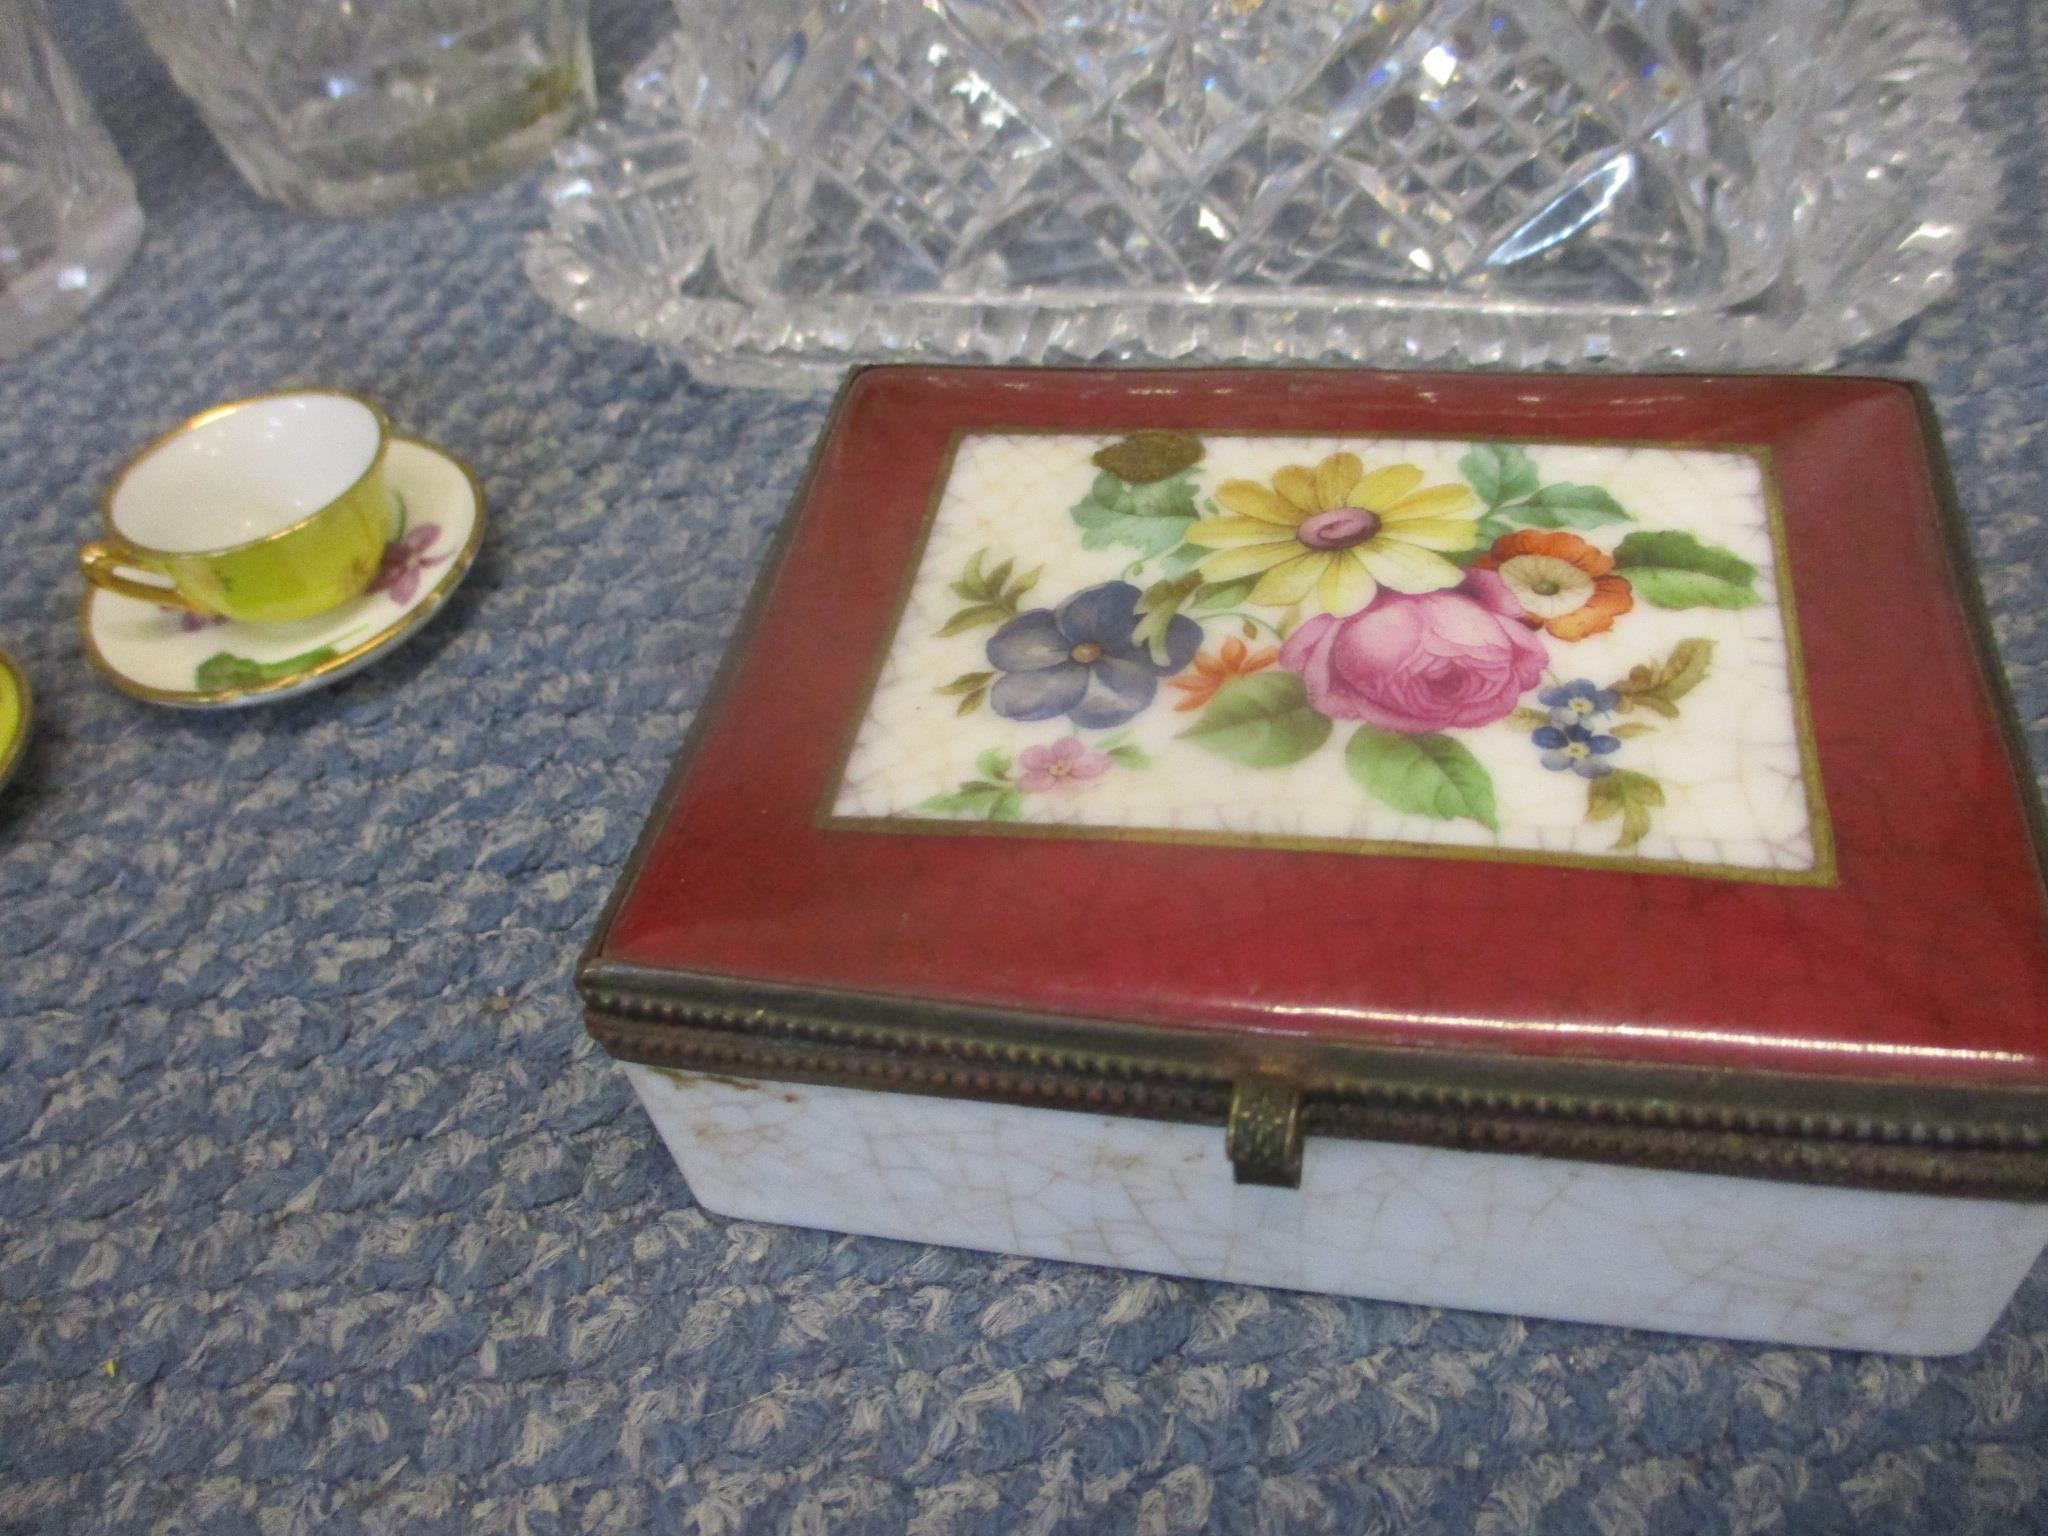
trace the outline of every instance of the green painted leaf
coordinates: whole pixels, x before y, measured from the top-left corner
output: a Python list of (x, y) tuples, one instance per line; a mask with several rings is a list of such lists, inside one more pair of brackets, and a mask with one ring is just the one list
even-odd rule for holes
[(331, 644), (276, 662), (260, 662), (228, 652), (219, 652), (200, 663), (195, 670), (195, 687), (201, 691), (214, 692), (255, 686), (284, 679), (333, 659), (337, 653)]
[(1595, 485), (1553, 484), (1542, 488), (1512, 510), (1512, 515), (1524, 524), (1546, 529), (1589, 529), (1619, 521), (1631, 520), (1630, 516), (1609, 492)]
[(1484, 552), (1490, 549), (1494, 541), (1514, 531), (1515, 525), (1510, 515), (1503, 513), (1492, 513), (1480, 519), (1475, 526), (1475, 552)]
[(1169, 578), (1181, 576), (1193, 570), (1214, 551), (1192, 543), (1184, 543), (1161, 558), (1160, 567), (1162, 574)]
[(1481, 501), (1491, 506), (1499, 502), (1501, 477), (1498, 458), (1491, 446), (1475, 448), (1462, 456), (1459, 462), (1460, 471)]
[(1624, 574), (1638, 595), (1653, 606), (1671, 609), (1702, 607), (1737, 609), (1756, 605), (1761, 599), (1754, 589), (1756, 566), (1727, 550), (1702, 544), (1689, 532), (1632, 532), (1615, 551), (1616, 568)]
[(963, 717), (973, 714), (981, 706), (987, 695), (987, 686), (982, 686), (971, 690), (962, 696), (956, 708), (956, 717)]
[(1193, 520), (1134, 516), (1121, 513), (1091, 500), (1075, 507), (1070, 515), (1083, 532), (1082, 546), (1091, 550), (1123, 545), (1139, 551), (1141, 558), (1151, 558), (1178, 543)]
[(970, 619), (967, 615), (992, 611), (999, 619), (1013, 617), (1018, 613), (1022, 597), (1036, 585), (1043, 568), (1037, 568), (1011, 582), (1015, 562), (1013, 558), (1003, 559), (994, 570), (984, 572), (982, 565), (989, 551), (984, 547), (969, 557), (960, 579), (948, 584), (951, 591), (970, 604), (969, 608), (958, 611), (940, 633), (942, 637), (987, 620), (980, 617)]
[(254, 686), (266, 680), (266, 674), (260, 665), (250, 659), (223, 652), (209, 657), (195, 668), (194, 684), (197, 689), (209, 692)]
[(1266, 671), (1225, 682), (1198, 721), (1180, 736), (1213, 753), (1255, 769), (1281, 767), (1302, 760), (1322, 746), (1331, 733), (1332, 723), (1310, 706), (1300, 677), (1288, 672)]
[(1621, 695), (1620, 706), (1623, 711), (1639, 706), (1666, 718), (1676, 718), (1679, 712), (1676, 704), (1707, 678), (1714, 652), (1714, 641), (1696, 637), (1679, 642), (1664, 662), (1648, 665), (1638, 665), (1611, 686)]
[(1150, 756), (1143, 749), (1126, 743), (1104, 748), (1106, 755), (1119, 765), (1132, 769), (1148, 769), (1153, 765)]
[(1194, 494), (1187, 470), (1156, 483), (1131, 485), (1110, 474), (1097, 475), (1090, 497), (1070, 510), (1072, 519), (1084, 531), (1083, 548), (1097, 549), (1117, 545), (1138, 549), (1145, 558), (1162, 554), (1180, 544), (1187, 529), (1196, 517)]
[(1345, 755), (1347, 772), (1372, 795), (1396, 809), (1446, 820), (1469, 818), (1492, 831), (1498, 832), (1495, 792), (1489, 773), (1462, 743), (1442, 734), (1410, 736), (1365, 725), (1349, 740)]
[(1762, 600), (1753, 589), (1735, 586), (1710, 575), (1653, 568), (1627, 572), (1636, 594), (1652, 606), (1673, 610), (1707, 607), (1737, 609), (1756, 605)]
[(991, 748), (982, 752), (976, 759), (976, 768), (987, 780), (1007, 781), (1012, 765), (1012, 759), (1009, 753), (999, 748)]
[(1619, 739), (1635, 739), (1655, 732), (1656, 727), (1642, 722), (1628, 722), (1611, 727), (1608, 732)]
[(996, 674), (992, 671), (976, 671), (962, 674), (951, 682), (936, 689), (941, 695), (956, 695), (970, 693), (980, 689), (985, 689), (993, 680)]
[(1529, 496), (1538, 490), (1541, 476), (1523, 448), (1513, 444), (1483, 443), (1476, 446), (1459, 460), (1459, 468), (1481, 499), (1490, 509)]
[(1259, 579), (1256, 575), (1230, 581), (1205, 585), (1197, 592), (1190, 605), (1196, 611), (1206, 613), (1233, 607), (1247, 598)]
[(1550, 717), (1546, 711), (1524, 707), (1515, 709), (1508, 718), (1511, 725), (1521, 729), (1531, 730), (1547, 727), (1550, 723)]
[(1620, 820), (1621, 834), (1614, 847), (1618, 850), (1633, 849), (1651, 829), (1653, 810), (1665, 804), (1665, 794), (1659, 781), (1648, 775), (1630, 770), (1622, 770), (1588, 781), (1588, 821)]
[(1139, 619), (1131, 635), (1135, 642), (1146, 645), (1155, 663), (1162, 668), (1170, 664), (1167, 635), (1172, 622), (1188, 599), (1203, 585), (1202, 577), (1193, 571), (1176, 578), (1156, 582), (1142, 593), (1136, 605)]
[(1013, 615), (998, 605), (991, 603), (983, 603), (959, 610), (953, 614), (937, 633), (939, 638), (947, 638), (977, 627), (1002, 623)]
[(918, 805), (918, 810), (970, 819), (1012, 821), (1021, 818), (1022, 796), (1015, 787), (970, 781), (956, 792), (932, 796)]
[(1184, 472), (1154, 483), (1122, 486), (1120, 501), (1129, 515), (1175, 519), (1196, 517), (1195, 493), (1190, 472)]

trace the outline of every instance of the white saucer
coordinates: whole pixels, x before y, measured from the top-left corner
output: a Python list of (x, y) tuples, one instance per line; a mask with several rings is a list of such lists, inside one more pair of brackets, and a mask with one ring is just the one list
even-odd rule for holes
[(432, 616), (469, 571), (485, 525), (482, 489), (471, 469), (445, 451), (416, 439), (393, 437), (386, 458), (386, 477), (402, 508), (401, 528), (370, 591), (329, 613), (288, 625), (253, 625), (198, 616), (89, 587), (80, 615), (88, 657), (117, 689), (150, 702), (197, 709), (229, 708), (284, 699), (336, 682), (402, 643)]

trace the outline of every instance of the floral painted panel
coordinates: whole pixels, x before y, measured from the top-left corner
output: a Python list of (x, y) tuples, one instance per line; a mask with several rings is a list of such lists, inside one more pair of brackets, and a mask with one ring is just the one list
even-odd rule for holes
[(1126, 435), (968, 434), (957, 443), (917, 570), (830, 808), (830, 820), (922, 830), (1136, 838), (1588, 863), (1817, 884), (1834, 878), (1826, 820), (1809, 738), (1773, 491), (1761, 452), (1673, 447), (1141, 432)]

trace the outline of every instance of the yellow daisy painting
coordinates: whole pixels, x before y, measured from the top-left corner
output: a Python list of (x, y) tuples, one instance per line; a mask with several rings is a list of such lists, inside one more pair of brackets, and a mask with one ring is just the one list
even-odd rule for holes
[(1242, 479), (1225, 481), (1214, 494), (1226, 514), (1197, 521), (1187, 532), (1190, 542), (1215, 551), (1201, 563), (1204, 575), (1218, 582), (1258, 577), (1251, 601), (1344, 617), (1370, 606), (1382, 588), (1408, 596), (1449, 589), (1463, 581), (1466, 573), (1444, 555), (1469, 549), (1475, 543), (1480, 503), (1469, 487), (1457, 484), (1424, 485), (1425, 471), (1409, 463), (1393, 463), (1368, 471), (1358, 455), (1339, 451), (1321, 459), (1313, 468), (1290, 464), (1274, 472), (1270, 485)]

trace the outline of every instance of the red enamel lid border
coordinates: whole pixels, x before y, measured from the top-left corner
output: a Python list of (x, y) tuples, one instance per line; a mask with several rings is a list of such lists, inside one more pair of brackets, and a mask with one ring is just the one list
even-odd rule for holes
[[(1135, 372), (889, 368), (853, 380), (820, 451), (780, 570), (662, 821), (595, 948), (597, 958), (642, 967), (879, 997), (1319, 1041), (1928, 1082), (2048, 1083), (2043, 892), (2024, 798), (1949, 560), (1936, 464), (1910, 387), (1879, 380), (1724, 376), (1575, 377), (1220, 371)], [(1766, 446), (1780, 493), (1813, 732), (1833, 832), (1837, 883), (1796, 886), (1628, 871), (1350, 853), (879, 831), (824, 826), (819, 817), (893, 619), (949, 448), (958, 432), (1020, 427), (1107, 432), (1139, 427), (1414, 436), (1535, 437)]]

